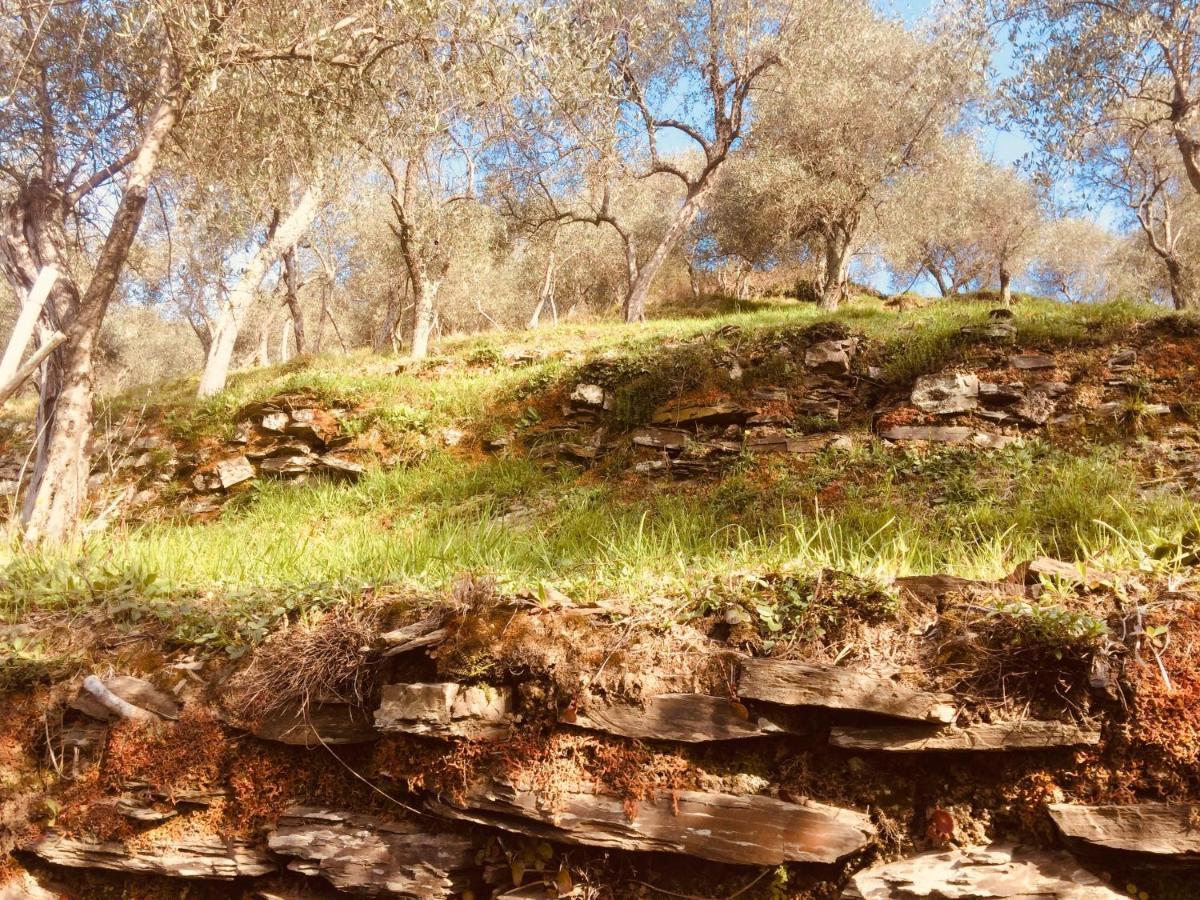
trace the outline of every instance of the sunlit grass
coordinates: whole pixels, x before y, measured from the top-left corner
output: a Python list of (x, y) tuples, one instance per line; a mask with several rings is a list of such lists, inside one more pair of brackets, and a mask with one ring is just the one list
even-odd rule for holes
[[(1170, 565), (1169, 547), (1188, 529), (1200, 528), (1197, 511), (1177, 496), (1141, 496), (1133, 470), (1110, 449), (1056, 450), (1035, 441), (994, 454), (955, 449), (915, 455), (866, 440), (851, 452), (827, 452), (815, 461), (746, 458), (720, 479), (692, 483), (646, 482), (613, 467), (597, 477), (523, 458), (457, 456), (431, 442), (406, 464), (373, 467), (356, 485), (262, 483), (233, 501), (213, 523), (170, 522), (117, 528), (90, 539), (80, 555), (31, 557), (11, 546), (0, 579), (0, 614), (12, 618), (31, 607), (53, 605), (94, 590), (89, 584), (56, 591), (56, 580), (101, 564), (117, 584), (152, 582), (163, 596), (244, 597), (248, 591), (316, 590), (318, 586), (415, 585), (435, 590), (464, 572), (487, 573), (518, 589), (550, 581), (582, 598), (614, 594), (636, 599), (691, 591), (695, 585), (729, 571), (832, 568), (871, 578), (934, 572), (1000, 578), (1023, 560), (1042, 553), (1116, 569)], [(989, 303), (942, 303), (901, 315), (865, 300), (829, 316), (810, 306), (776, 302), (752, 304), (713, 316), (652, 321), (639, 327), (589, 323), (447, 341), (430, 368), (396, 372), (398, 359), (365, 354), (311, 359), (236, 375), (225, 393), (200, 405), (189, 399), (195, 384), (186, 379), (118, 398), (117, 406), (153, 406), (178, 437), (221, 436), (241, 405), (295, 389), (357, 410), (347, 427), (410, 430), (427, 435), (448, 424), (511, 428), (496, 409), (570, 381), (589, 361), (604, 356), (652, 377), (690, 365), (693, 339), (733, 324), (740, 330), (710, 340), (739, 341), (832, 320), (868, 337), (870, 358), (898, 385), (970, 352), (960, 329), (987, 320)], [(1123, 303), (1076, 308), (1029, 298), (1016, 307), (1017, 346), (1035, 348), (1107, 341), (1158, 311)], [(536, 347), (545, 358), (524, 367), (503, 362), (506, 348)]]

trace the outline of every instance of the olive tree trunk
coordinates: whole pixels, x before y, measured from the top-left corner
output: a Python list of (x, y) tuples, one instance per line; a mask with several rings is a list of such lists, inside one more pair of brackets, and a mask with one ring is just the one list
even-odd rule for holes
[(26, 543), (33, 545), (66, 543), (77, 536), (89, 473), (89, 446), (93, 430), (94, 354), (103, 320), (141, 221), (150, 186), (166, 140), (179, 118), (185, 93), (172, 65), (164, 60), (160, 81), (164, 93), (147, 121), (109, 229), (89, 283), (64, 331), (67, 341), (56, 353), (61, 380), (58, 385), (43, 377), (38, 427), (41, 439), (23, 511)]
[(820, 308), (833, 311), (846, 299), (848, 291), (848, 273), (851, 254), (851, 244), (856, 230), (857, 222), (835, 222), (822, 230), (824, 242), (823, 282), (821, 286)]
[(254, 254), (244, 267), (236, 284), (224, 298), (212, 331), (212, 339), (198, 387), (198, 398), (205, 399), (218, 393), (225, 388), (236, 342), (246, 314), (252, 303), (264, 277), (280, 255), (297, 243), (314, 219), (318, 208), (318, 192), (315, 185), (310, 185), (295, 206), (270, 237)]
[[(648, 258), (639, 266), (635, 264), (630, 267), (631, 278), (628, 292), (624, 305), (625, 322), (636, 322), (645, 320), (646, 304), (652, 284), (672, 250), (683, 237), (703, 207), (704, 200), (711, 187), (712, 179), (708, 178), (689, 192), (687, 198), (676, 213), (671, 223)], [(627, 256), (629, 251), (627, 242)]]

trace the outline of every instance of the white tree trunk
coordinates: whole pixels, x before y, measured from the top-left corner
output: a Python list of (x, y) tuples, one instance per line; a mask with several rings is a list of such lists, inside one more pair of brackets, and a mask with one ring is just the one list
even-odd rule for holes
[(535, 328), (539, 325), (541, 313), (548, 303), (553, 306), (554, 275), (555, 261), (555, 251), (552, 245), (549, 251), (544, 272), (544, 276), (537, 304), (529, 320), (528, 327)]
[(15, 376), (20, 366), (21, 360), (32, 338), (37, 323), (41, 315), (46, 302), (59, 276), (57, 269), (52, 266), (47, 266), (41, 270), (31, 290), (25, 298), (2, 359), (0, 359), (0, 384), (5, 384)]
[(430, 344), (435, 322), (435, 300), (442, 281), (420, 276), (413, 280), (415, 308), (414, 313), (414, 326), (410, 354), (413, 359), (422, 359), (428, 356)]
[(318, 208), (318, 193), (315, 185), (310, 185), (294, 208), (280, 224), (271, 239), (258, 249), (244, 268), (237, 283), (224, 300), (219, 311), (198, 389), (198, 397), (202, 399), (210, 397), (224, 390), (236, 342), (245, 316), (267, 272), (283, 252), (295, 245), (314, 219)]

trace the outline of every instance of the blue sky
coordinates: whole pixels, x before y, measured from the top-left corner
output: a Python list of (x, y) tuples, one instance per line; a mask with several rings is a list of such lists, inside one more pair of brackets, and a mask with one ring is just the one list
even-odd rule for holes
[[(985, 125), (981, 140), (983, 152), (998, 163), (1014, 163), (1034, 148), (1025, 136), (1014, 130), (997, 128)], [(886, 11), (895, 11), (911, 24), (915, 24), (928, 14), (933, 5), (932, 0), (883, 0), (877, 4)], [(993, 61), (999, 75), (1003, 76), (1012, 72), (1012, 47), (1006, 42), (1002, 42)]]

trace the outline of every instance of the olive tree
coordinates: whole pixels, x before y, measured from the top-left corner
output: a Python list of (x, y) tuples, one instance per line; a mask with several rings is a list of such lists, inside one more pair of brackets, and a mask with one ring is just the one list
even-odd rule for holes
[(52, 3), (18, 3), (0, 2), (0, 56), (13, 62), (4, 74), (0, 107), (0, 254), (4, 276), (23, 305), (36, 300), (31, 290), (45, 268), (55, 270), (54, 285), (38, 313), (40, 342), (64, 340), (43, 364), (40, 374), (34, 469), (21, 514), (28, 543), (61, 543), (76, 535), (88, 476), (96, 345), (104, 319), (135, 240), (151, 188), (173, 133), (189, 115), (199, 117), (225, 87), (227, 74), (249, 64), (276, 75), (276, 81), (255, 86), (269, 91), (290, 67), (315, 65), (354, 71), (390, 45), (357, 11), (305, 0), (174, 0), (69, 0)]
[(1130, 136), (1135, 144), (1143, 132), (1160, 131), (1172, 145), (1193, 192), (1200, 193), (1200, 19), (1194, 3), (1177, 0), (971, 0), (995, 22), (1006, 24), (1014, 41), (1019, 72), (1005, 83), (1009, 112), (1035, 136), (1050, 155), (1085, 169), (1089, 162), (1088, 146), (1101, 134)]
[[(525, 134), (516, 143), (519, 162), (553, 185), (548, 192), (561, 198), (589, 194), (593, 202), (572, 219), (621, 228), (614, 184), (667, 178), (679, 188), (651, 245), (641, 252), (625, 239), (628, 285), (622, 305), (626, 321), (643, 320), (652, 283), (704, 205), (718, 173), (749, 128), (753, 98), (767, 74), (777, 67), (802, 64), (810, 53), (834, 38), (845, 20), (843, 5), (821, 0), (576, 0), (551, 8), (539, 23), (539, 32), (564, 49), (558, 64), (533, 73), (535, 90), (523, 102), (527, 118), (545, 123), (541, 144)], [(571, 177), (561, 177), (560, 167), (567, 167)]]
[(897, 180), (926, 166), (978, 87), (984, 53), (975, 35), (948, 29), (928, 36), (915, 35), (899, 23), (883, 20), (864, 6), (855, 8), (850, 26), (809, 61), (818, 64), (807, 70), (780, 70), (768, 78), (749, 145), (758, 166), (773, 173), (778, 195), (788, 198), (787, 228), (794, 237), (807, 239), (821, 263), (820, 294), (823, 307), (834, 308), (846, 297), (850, 259), (865, 237), (864, 226), (893, 195)]

